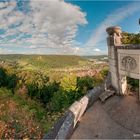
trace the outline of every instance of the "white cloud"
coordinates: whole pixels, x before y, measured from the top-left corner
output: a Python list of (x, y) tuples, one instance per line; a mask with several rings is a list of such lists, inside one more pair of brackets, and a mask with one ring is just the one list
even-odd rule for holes
[(136, 12), (140, 11), (140, 5), (139, 5), (140, 3), (136, 2), (134, 2), (130, 4), (116, 10), (107, 16), (107, 18), (99, 25), (97, 29), (95, 29), (89, 39), (85, 45), (86, 46), (90, 49), (98, 46), (98, 44), (104, 40), (105, 42), (106, 36), (106, 29), (107, 27), (116, 25), (118, 23), (129, 16), (134, 14)]
[[(59, 51), (63, 52), (74, 53), (78, 51), (76, 47), (73, 46), (74, 39), (76, 35), (78, 28), (79, 25), (83, 25), (88, 23), (85, 17), (86, 15), (79, 7), (66, 2), (62, 0), (44, 1), (37, 1), (31, 0), (29, 4), (31, 10), (24, 13), (21, 11), (15, 9), (17, 3), (15, 1), (3, 3), (3, 2), (0, 3), (0, 7), (3, 7), (3, 9), (0, 9), (0, 15), (2, 15), (0, 18), (0, 28), (2, 28), (6, 30), (5, 34), (0, 36), (4, 39), (0, 41), (0, 45), (9, 44), (10, 46), (14, 45), (15, 46), (24, 47), (26, 43), (27, 44), (30, 44), (28, 49), (44, 48), (48, 49), (49, 48), (55, 49), (54, 48), (60, 49)], [(22, 38), (23, 33), (24, 34), (28, 34), (32, 36), (27, 38)], [(17, 28), (8, 28), (13, 25), (19, 25), (15, 27)], [(15, 38), (13, 39), (7, 39), (11, 36), (15, 36)]]
[(92, 51), (98, 52), (102, 51), (101, 50), (97, 48), (96, 48)]

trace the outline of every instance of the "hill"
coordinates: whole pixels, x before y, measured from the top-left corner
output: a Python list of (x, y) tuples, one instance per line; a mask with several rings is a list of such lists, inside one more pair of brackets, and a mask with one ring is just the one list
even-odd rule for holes
[(15, 54), (11, 54), (9, 55), (0, 55), (0, 59), (1, 61), (16, 62), (20, 64), (21, 66), (25, 66), (32, 69), (33, 68), (39, 68), (43, 69), (54, 68), (62, 68), (66, 67), (80, 65), (78, 64), (82, 61), (86, 61), (86, 59), (82, 57), (78, 56), (70, 55), (27, 55)]

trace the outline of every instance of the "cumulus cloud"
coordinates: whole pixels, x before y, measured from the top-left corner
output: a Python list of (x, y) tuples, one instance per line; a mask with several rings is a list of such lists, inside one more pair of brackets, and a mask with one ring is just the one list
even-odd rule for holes
[(13, 0), (9, 2), (0, 2), (0, 29), (5, 29), (5, 34), (1, 35), (0, 44), (1, 46), (5, 44), (12, 46), (12, 45), (21, 47), (28, 46), (29, 49), (43, 48), (50, 49), (56, 49), (54, 48), (60, 49), (61, 52), (76, 53), (79, 49), (75, 46), (74, 48), (74, 39), (76, 35), (78, 28), (79, 25), (82, 25), (87, 24), (86, 15), (78, 6), (74, 5), (73, 5), (62, 0), (44, 1), (38, 1), (30, 0), (29, 5), (27, 5), (31, 8), (25, 12), (22, 11), (17, 8), (17, 1)]
[(86, 47), (90, 49), (98, 46), (98, 44), (99, 44), (104, 40), (105, 42), (106, 36), (106, 32), (105, 32), (107, 27), (116, 25), (118, 23), (129, 16), (134, 14), (136, 12), (140, 11), (140, 6), (138, 2), (134, 2), (130, 4), (116, 10), (107, 16), (107, 18), (99, 25), (97, 29), (95, 29), (89, 39), (85, 45)]
[(96, 52), (100, 52), (101, 50), (97, 48), (95, 48), (94, 51)]

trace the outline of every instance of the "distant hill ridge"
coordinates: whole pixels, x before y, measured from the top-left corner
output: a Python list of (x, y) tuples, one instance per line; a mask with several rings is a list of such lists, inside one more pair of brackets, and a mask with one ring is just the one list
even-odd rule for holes
[(79, 64), (79, 61), (86, 61), (86, 59), (84, 57), (72, 55), (26, 55), (20, 54), (22, 55), (18, 54), (10, 54), (6, 55), (0, 55), (0, 60), (4, 61), (8, 61), (10, 62), (15, 61), (22, 65), (25, 64), (29, 64), (37, 67), (41, 67), (44, 68), (42, 67), (53, 68), (60, 68), (70, 66), (74, 66)]

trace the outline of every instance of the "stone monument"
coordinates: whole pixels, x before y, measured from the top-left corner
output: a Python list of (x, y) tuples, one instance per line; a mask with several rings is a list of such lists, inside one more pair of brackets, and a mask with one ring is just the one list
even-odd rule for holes
[[(121, 41), (122, 36), (121, 34), (122, 32), (120, 27), (116, 26), (113, 26), (106, 29), (106, 30), (108, 34), (107, 41), (108, 49), (109, 67), (111, 75), (111, 81), (112, 85), (116, 91), (116, 92), (118, 95), (122, 95), (127, 94), (127, 77), (129, 77), (140, 80), (140, 44), (136, 45), (131, 44), (127, 45), (123, 45)], [(139, 89), (139, 100), (140, 98), (140, 87)], [(139, 80), (139, 84), (140, 86), (140, 82)]]

